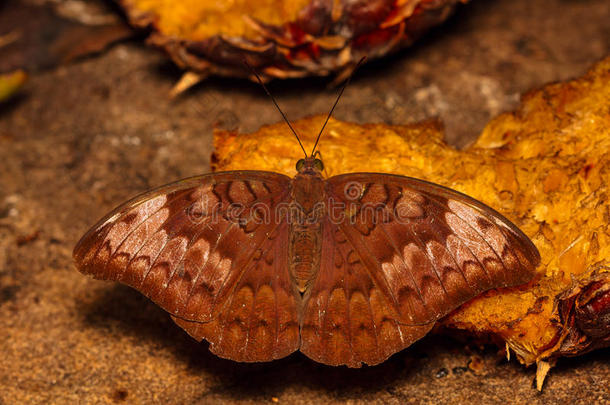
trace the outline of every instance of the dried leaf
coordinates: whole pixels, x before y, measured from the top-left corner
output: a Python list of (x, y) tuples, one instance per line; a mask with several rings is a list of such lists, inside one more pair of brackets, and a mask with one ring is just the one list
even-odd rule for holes
[(0, 47), (0, 72), (21, 69), (31, 72), (50, 68), (106, 49), (109, 45), (132, 36), (133, 32), (125, 24), (118, 20), (108, 24), (100, 25), (91, 25), (59, 16), (52, 7), (18, 4), (20, 2), (11, 2), (0, 12), (0, 44), (5, 45)]

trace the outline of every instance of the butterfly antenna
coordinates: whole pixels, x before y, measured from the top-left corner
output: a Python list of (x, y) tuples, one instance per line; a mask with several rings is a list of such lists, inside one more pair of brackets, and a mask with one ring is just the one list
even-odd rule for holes
[(280, 113), (292, 132), (295, 136), (298, 142), (306, 157), (307, 157), (307, 153), (297, 133), (292, 126), (285, 114), (279, 106), (274, 97), (270, 92), (258, 74), (253, 67), (249, 65), (244, 58), (244, 63), (251, 71), (254, 74), (258, 81), (272, 101), (275, 106)]
[(345, 89), (350, 82), (352, 77), (361, 64), (365, 61), (366, 57), (367, 56), (363, 56), (356, 65), (342, 87), (323, 125), (316, 139), (314, 146), (312, 150), (311, 156), (313, 156), (321, 136), (341, 97)]

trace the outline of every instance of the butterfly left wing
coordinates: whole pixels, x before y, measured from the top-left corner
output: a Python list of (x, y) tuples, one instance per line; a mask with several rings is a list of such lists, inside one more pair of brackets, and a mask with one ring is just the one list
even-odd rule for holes
[[(78, 243), (73, 254), (78, 270), (99, 279), (120, 281), (137, 289), (167, 311), (190, 333), (211, 342), (211, 350), (221, 356), (239, 361), (265, 361), (285, 356), (297, 349), (299, 343), (295, 294), (289, 279), (287, 249), (283, 249), (287, 225), (274, 208), (289, 198), (290, 178), (276, 173), (253, 171), (241, 171), (210, 174), (183, 180), (143, 194), (115, 209), (90, 230)], [(205, 325), (215, 333), (198, 332), (200, 325)]]
[(537, 249), (523, 233), (499, 213), (466, 195), (431, 183), (402, 176), (366, 173), (353, 173), (327, 179), (328, 212), (323, 224), (322, 256), (320, 269), (304, 307), (301, 330), (301, 350), (310, 357), (325, 364), (355, 366), (378, 363), (425, 335), (437, 320), (468, 300), (489, 289), (520, 284), (530, 280), (540, 259)]

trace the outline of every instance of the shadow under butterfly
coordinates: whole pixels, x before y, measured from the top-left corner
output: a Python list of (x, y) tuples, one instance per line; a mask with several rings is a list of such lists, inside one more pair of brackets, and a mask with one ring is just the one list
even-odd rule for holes
[(325, 178), (317, 143), (348, 82), (348, 78), (334, 104), (310, 154), (306, 152), (296, 132), (262, 82), (264, 88), (295, 135), (306, 157), (297, 162), (297, 175), (292, 178), (279, 173), (260, 171), (235, 171), (214, 173), (188, 178), (148, 191), (117, 207), (90, 229), (76, 245), (73, 254), (78, 270), (99, 279), (119, 281), (138, 290), (170, 313), (174, 321), (197, 340), (209, 340), (211, 351), (221, 357), (243, 362), (259, 362), (282, 358), (298, 350), (319, 363), (352, 367), (377, 364), (426, 335), (438, 320), (463, 303), (492, 288), (514, 286), (531, 281), (541, 258), (535, 246), (514, 224), (493, 209), (468, 196), (436, 184), (404, 176), (379, 173), (351, 173)]

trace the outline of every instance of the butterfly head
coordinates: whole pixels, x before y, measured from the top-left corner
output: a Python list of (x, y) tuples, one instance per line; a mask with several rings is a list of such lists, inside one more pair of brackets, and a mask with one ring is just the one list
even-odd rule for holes
[(299, 136), (271, 93), (265, 85), (256, 71), (248, 63), (246, 59), (243, 60), (244, 64), (249, 68), (282, 116), (284, 120), (296, 138), (305, 156), (305, 158), (298, 160), (296, 167), (297, 171), (301, 174), (320, 174), (325, 169), (321, 159), (315, 157), (321, 154), (316, 149), (321, 136), (332, 115), (332, 114), (351, 78), (358, 67), (366, 60), (366, 56), (363, 56), (355, 66), (342, 87), (317, 137), (311, 153), (309, 156), (303, 145)]
[(307, 157), (299, 160), (296, 165), (296, 169), (299, 173), (304, 174), (314, 174), (321, 173), (324, 169), (323, 161), (316, 157), (317, 153), (316, 155)]

